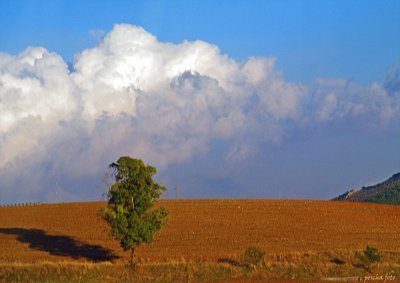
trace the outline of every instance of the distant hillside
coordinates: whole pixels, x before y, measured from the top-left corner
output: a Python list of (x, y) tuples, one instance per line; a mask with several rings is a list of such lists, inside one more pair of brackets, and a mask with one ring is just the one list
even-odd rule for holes
[(343, 201), (366, 202), (378, 203), (391, 204), (400, 204), (400, 172), (395, 174), (387, 180), (381, 183), (372, 186), (364, 187), (358, 189), (350, 190), (332, 200)]

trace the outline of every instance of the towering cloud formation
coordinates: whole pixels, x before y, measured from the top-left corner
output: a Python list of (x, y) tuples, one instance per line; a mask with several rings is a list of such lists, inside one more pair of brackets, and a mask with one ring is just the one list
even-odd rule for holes
[(139, 27), (128, 25), (116, 25), (97, 47), (85, 50), (76, 56), (72, 73), (61, 57), (42, 48), (28, 48), (17, 56), (0, 53), (0, 199), (15, 199), (20, 196), (21, 201), (34, 199), (47, 200), (95, 199), (101, 193), (83, 181), (101, 176), (107, 164), (124, 154), (140, 157), (162, 169), (171, 164), (190, 159), (195, 155), (206, 154), (210, 143), (219, 139), (232, 147), (226, 153), (228, 162), (242, 159), (254, 152), (259, 144), (280, 141), (285, 134), (288, 125), (303, 127), (316, 123), (327, 123), (341, 119), (362, 120), (368, 117), (378, 123), (391, 121), (398, 118), (399, 104), (398, 78), (394, 76), (385, 87), (375, 83), (365, 88), (343, 80), (317, 80), (314, 87), (286, 81), (281, 73), (275, 69), (275, 58), (252, 58), (240, 63), (220, 53), (217, 47), (203, 41), (187, 42), (176, 44), (159, 42), (155, 37)]

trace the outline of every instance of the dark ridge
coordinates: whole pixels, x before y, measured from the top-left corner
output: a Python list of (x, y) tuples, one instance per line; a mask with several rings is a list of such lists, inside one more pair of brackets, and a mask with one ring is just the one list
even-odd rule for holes
[(340, 201), (369, 202), (377, 203), (394, 204), (400, 204), (400, 173), (397, 173), (385, 181), (378, 184), (372, 186), (362, 187), (361, 189), (357, 189), (351, 190), (333, 199), (333, 200)]

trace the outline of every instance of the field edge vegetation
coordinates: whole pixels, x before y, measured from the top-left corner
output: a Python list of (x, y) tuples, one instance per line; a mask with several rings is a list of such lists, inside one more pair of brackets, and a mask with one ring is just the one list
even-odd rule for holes
[(123, 260), (100, 262), (96, 263), (92, 262), (69, 261), (53, 262), (45, 261), (36, 263), (8, 262), (0, 263), (0, 282), (133, 282), (184, 282), (212, 282), (245, 281), (280, 280), (327, 280), (347, 278), (362, 281), (372, 275), (390, 276), (394, 279), (400, 279), (400, 253), (380, 251), (381, 260), (366, 267), (358, 255), (363, 251), (354, 251), (348, 252), (340, 251), (339, 252), (307, 253), (275, 254), (263, 256), (262, 260), (256, 264), (249, 264), (243, 261), (242, 255), (228, 258), (222, 258), (217, 261), (195, 261), (182, 259), (178, 261), (148, 262), (138, 259), (138, 263), (135, 271)]

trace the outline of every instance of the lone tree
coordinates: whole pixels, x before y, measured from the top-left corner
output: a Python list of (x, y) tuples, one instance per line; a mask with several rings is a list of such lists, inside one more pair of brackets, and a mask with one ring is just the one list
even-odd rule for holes
[(154, 182), (153, 177), (157, 169), (149, 165), (145, 165), (142, 160), (125, 156), (119, 158), (117, 162), (109, 165), (113, 172), (112, 176), (115, 178), (115, 182), (110, 187), (107, 195), (108, 199), (108, 203), (101, 211), (102, 216), (111, 228), (111, 234), (120, 241), (121, 247), (126, 251), (131, 250), (130, 264), (133, 268), (136, 266), (135, 257), (135, 249), (142, 243), (150, 244), (153, 240), (154, 234), (166, 223), (168, 211), (162, 207), (155, 209), (153, 207), (154, 202), (160, 197), (162, 192), (167, 188)]

